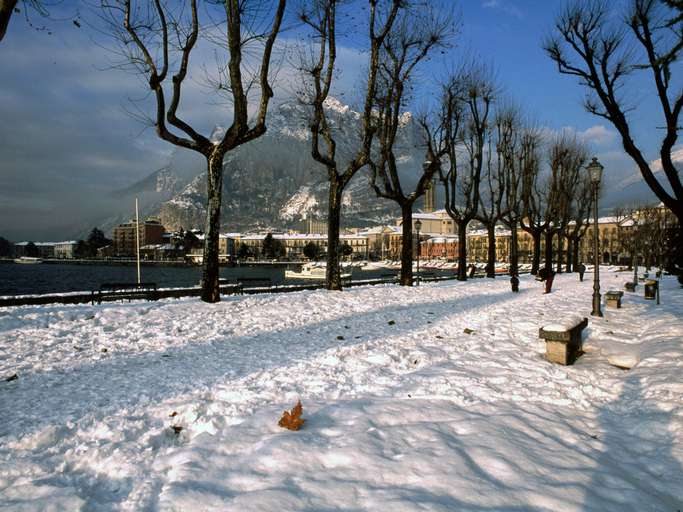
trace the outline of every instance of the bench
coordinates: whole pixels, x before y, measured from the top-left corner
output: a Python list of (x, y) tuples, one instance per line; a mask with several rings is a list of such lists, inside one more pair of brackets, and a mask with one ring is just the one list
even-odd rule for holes
[(617, 309), (621, 308), (621, 302), (623, 295), (623, 291), (616, 291), (612, 290), (605, 293), (606, 306), (609, 308), (613, 308)]
[(547, 325), (539, 329), (539, 337), (546, 341), (546, 358), (552, 362), (564, 365), (571, 365), (582, 353), (582, 332), (589, 322), (587, 318), (574, 317), (562, 322)]
[(113, 300), (130, 300), (143, 299), (152, 301), (158, 299), (156, 283), (102, 283), (98, 289), (91, 292), (91, 301), (94, 306), (96, 301), (100, 305), (102, 301)]
[(626, 282), (624, 285), (625, 290), (629, 292), (635, 292), (637, 285), (635, 282)]

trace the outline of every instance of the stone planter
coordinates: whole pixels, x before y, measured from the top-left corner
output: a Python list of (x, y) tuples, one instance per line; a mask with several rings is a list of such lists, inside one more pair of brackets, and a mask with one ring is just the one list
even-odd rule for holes
[(567, 325), (560, 327), (553, 325), (545, 326), (539, 330), (539, 338), (546, 340), (546, 358), (552, 362), (564, 365), (571, 365), (582, 353), (582, 331), (587, 326), (588, 318), (582, 318), (574, 321)]
[(613, 308), (617, 309), (621, 308), (621, 302), (623, 295), (623, 291), (609, 291), (605, 294), (606, 306), (609, 308)]

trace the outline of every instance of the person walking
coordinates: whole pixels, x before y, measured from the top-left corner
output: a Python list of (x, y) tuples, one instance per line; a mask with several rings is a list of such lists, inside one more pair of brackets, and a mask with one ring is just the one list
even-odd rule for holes
[(583, 282), (584, 278), (584, 274), (586, 270), (586, 266), (582, 263), (580, 263), (577, 267), (577, 268), (579, 275), (580, 282)]

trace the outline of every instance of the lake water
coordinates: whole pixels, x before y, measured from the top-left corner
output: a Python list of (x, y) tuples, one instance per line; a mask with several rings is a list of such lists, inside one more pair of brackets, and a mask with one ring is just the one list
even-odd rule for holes
[[(57, 264), (38, 264), (34, 265), (16, 264), (12, 262), (0, 262), (0, 296), (7, 295), (56, 293), (97, 290), (102, 283), (114, 282), (131, 283), (136, 281), (136, 266)], [(268, 266), (256, 266), (252, 267), (221, 267), (220, 276), (231, 281), (243, 281), (245, 285), (263, 286), (269, 284), (283, 284), (310, 283), (318, 281), (285, 279), (284, 268)], [(201, 277), (201, 267), (142, 266), (141, 273), (143, 282), (156, 283), (158, 287), (186, 287), (198, 285)], [(366, 271), (353, 271), (353, 279), (374, 279), (397, 273), (397, 270), (381, 269), (374, 269)]]

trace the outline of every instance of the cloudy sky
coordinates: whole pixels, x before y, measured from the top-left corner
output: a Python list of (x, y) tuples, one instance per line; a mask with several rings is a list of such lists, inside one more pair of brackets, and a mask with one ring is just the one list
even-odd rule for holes
[[(145, 85), (133, 76), (112, 66), (111, 43), (86, 22), (78, 29), (70, 20), (79, 9), (76, 0), (65, 0), (51, 11), (52, 19), (44, 20), (32, 15), (33, 28), (22, 15), (14, 17), (0, 49), (0, 235), (12, 239), (51, 240), (74, 236), (90, 228), (99, 211), (110, 206), (109, 194), (149, 175), (167, 162), (173, 147), (156, 139), (155, 133), (130, 115), (131, 99), (142, 99), (141, 106), (145, 108)], [(636, 168), (622, 152), (615, 132), (605, 121), (585, 113), (581, 105), (585, 92), (572, 77), (559, 75), (540, 47), (543, 39), (550, 31), (561, 2), (544, 0), (462, 0), (456, 5), (462, 21), (457, 47), (434, 60), (422, 74), (422, 83), (427, 83), (466, 54), (491, 63), (506, 94), (530, 112), (535, 121), (550, 130), (570, 130), (588, 141), (606, 168), (607, 178), (614, 183), (633, 177)], [(642, 80), (636, 80), (626, 91), (635, 110), (632, 114), (634, 133), (650, 159), (656, 159), (660, 121), (655, 104)], [(183, 115), (204, 131), (229, 119), (225, 106), (218, 105), (199, 83), (198, 61), (183, 104)], [(341, 51), (340, 66), (343, 70), (342, 88), (351, 98), (364, 65), (351, 39)], [(297, 87), (290, 81), (293, 74), (285, 65), (275, 91), (278, 99), (283, 100)], [(204, 48), (198, 56), (211, 64), (213, 51)], [(81, 12), (81, 19), (96, 25), (92, 13)], [(281, 41), (297, 38), (294, 33), (284, 33)], [(451, 0), (433, 0), (440, 5), (448, 5)], [(49, 30), (36, 30), (34, 25), (45, 25)], [(619, 1), (614, 1), (616, 17)]]

